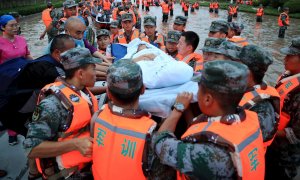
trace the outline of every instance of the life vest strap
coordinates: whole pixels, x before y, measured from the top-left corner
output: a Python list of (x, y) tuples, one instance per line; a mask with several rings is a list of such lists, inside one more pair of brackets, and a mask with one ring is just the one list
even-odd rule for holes
[(76, 135), (72, 138), (76, 138), (77, 137), (84, 132), (89, 131), (90, 129), (90, 124), (87, 124), (87, 125), (75, 131), (72, 131), (67, 133), (63, 132), (59, 132), (58, 135), (59, 138), (63, 138), (63, 139), (73, 135)]

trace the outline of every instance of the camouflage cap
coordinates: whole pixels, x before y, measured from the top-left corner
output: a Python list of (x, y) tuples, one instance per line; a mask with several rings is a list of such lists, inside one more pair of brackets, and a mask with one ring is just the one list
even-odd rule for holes
[(211, 37), (207, 38), (206, 37), (204, 45), (202, 49), (203, 52), (210, 52), (217, 53), (221, 53), (221, 51), (219, 49), (220, 44), (227, 39), (223, 38), (209, 38)]
[(300, 53), (300, 37), (296, 37), (298, 38), (294, 38), (292, 39), (292, 43), (289, 47), (281, 48), (280, 51), (281, 53), (287, 55), (299, 55)]
[(65, 52), (60, 55), (62, 59), (61, 62), (65, 70), (73, 69), (81, 66), (87, 64), (98, 64), (102, 63), (102, 60), (93, 57), (90, 52), (89, 49), (85, 48), (73, 48)]
[(228, 22), (227, 22), (223, 20), (217, 20), (212, 22), (210, 27), (209, 30), (211, 32), (219, 32), (228, 33), (228, 31), (229, 27)]
[(96, 32), (96, 36), (97, 38), (101, 36), (110, 36), (110, 31), (109, 31), (106, 29), (101, 29)]
[(119, 26), (119, 21), (115, 20), (113, 21), (111, 21), (110, 26), (112, 28), (118, 28)]
[(239, 60), (239, 56), (242, 49), (242, 48), (235, 43), (228, 41), (224, 41), (220, 44), (219, 48), (220, 54), (222, 54), (226, 56), (232, 60)]
[(145, 16), (144, 19), (143, 23), (145, 27), (146, 25), (150, 26), (156, 26), (156, 17), (149, 16)]
[(240, 63), (228, 60), (213, 60), (215, 61), (211, 61), (204, 64), (204, 68), (201, 75), (195, 76), (192, 80), (199, 83), (207, 88), (220, 93), (230, 94), (243, 93), (246, 91), (248, 80), (249, 71), (247, 67), (247, 66), (244, 65)]
[(234, 30), (239, 33), (241, 33), (244, 28), (243, 24), (239, 24), (235, 22), (230, 22), (229, 24), (228, 22), (230, 29)]
[(133, 21), (133, 15), (130, 13), (124, 13), (123, 15), (122, 13), (121, 20), (124, 21)]
[(252, 73), (258, 74), (264, 76), (264, 75), (268, 68), (271, 63), (272, 65), (273, 60), (273, 56), (267, 51), (263, 48), (255, 45), (247, 45), (249, 46), (244, 46), (242, 49), (239, 57), (241, 62), (248, 66)]
[(65, 8), (69, 8), (79, 5), (77, 4), (76, 3), (74, 0), (67, 0), (63, 3), (63, 7)]
[(174, 22), (174, 24), (185, 25), (187, 21), (187, 17), (183, 16), (176, 16)]
[(129, 94), (134, 92), (138, 90), (142, 87), (143, 83), (142, 75), (142, 71), (139, 65), (129, 59), (121, 59), (115, 63), (110, 66), (107, 72), (107, 77), (108, 89), (119, 94)]
[(180, 31), (172, 30), (168, 32), (167, 35), (166, 42), (169, 42), (178, 43), (181, 36), (181, 32)]

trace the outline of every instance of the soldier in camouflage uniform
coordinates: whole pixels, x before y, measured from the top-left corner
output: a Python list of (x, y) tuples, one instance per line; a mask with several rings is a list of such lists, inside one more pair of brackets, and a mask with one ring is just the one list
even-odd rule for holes
[[(188, 179), (237, 179), (240, 175), (237, 171), (238, 167), (234, 165), (234, 158), (229, 154), (229, 150), (215, 143), (222, 135), (207, 141), (210, 137), (203, 134), (210, 125), (211, 122), (216, 125), (220, 125), (227, 122), (230, 127), (235, 128), (233, 122), (243, 121), (255, 122), (254, 128), (256, 132), (259, 127), (258, 119), (249, 118), (248, 114), (252, 113), (237, 107), (247, 87), (248, 69), (245, 65), (231, 61), (216, 60), (204, 64), (204, 69), (201, 76), (196, 76), (193, 80), (198, 82), (199, 87), (198, 98), (198, 103), (203, 114), (193, 120), (193, 124), (200, 126), (203, 122), (207, 124), (203, 130), (195, 131), (195, 134), (190, 135), (191, 139), (177, 140), (173, 133), (179, 119), (183, 112), (188, 106), (192, 97), (192, 93), (184, 92), (178, 95), (173, 110), (168, 118), (164, 122), (156, 134), (152, 137), (152, 146), (162, 163), (175, 168), (186, 175)], [(261, 133), (255, 144), (260, 154), (259, 164), (255, 169), (262, 172), (261, 177), (255, 177), (258, 179), (263, 179), (264, 173), (264, 154)], [(243, 167), (246, 171), (250, 171), (252, 167)], [(187, 132), (196, 128), (196, 126), (188, 128)], [(216, 106), (211, 105), (214, 100)], [(232, 120), (229, 124), (228, 118)], [(246, 116), (242, 115), (246, 112)], [(239, 118), (235, 119), (234, 116)], [(244, 128), (241, 132), (245, 130)]]
[(229, 25), (226, 21), (222, 20), (217, 20), (212, 22), (210, 28), (209, 27), (209, 32), (208, 37), (221, 38), (226, 38), (228, 34), (229, 26)]
[(173, 57), (174, 59), (179, 60), (178, 50), (177, 46), (181, 35), (181, 32), (179, 31), (172, 30), (167, 33), (166, 44), (166, 53)]
[(100, 29), (102, 30), (98, 30), (96, 33), (98, 47), (98, 51), (104, 55), (106, 55), (106, 48), (111, 44), (110, 37), (110, 31), (109, 31), (106, 29)]
[(176, 16), (174, 21), (173, 28), (175, 30), (182, 32), (186, 31), (185, 30), (186, 25), (187, 21), (187, 17), (183, 16)]
[[(90, 157), (92, 153), (92, 140), (88, 137), (75, 138), (78, 131), (74, 130), (73, 132), (75, 137), (68, 140), (58, 140), (58, 138), (63, 138), (63, 134), (70, 128), (74, 121), (78, 123), (79, 118), (73, 119), (74, 114), (78, 114), (77, 110), (81, 113), (85, 112), (89, 112), (91, 117), (94, 111), (97, 110), (97, 103), (94, 99), (92, 94), (88, 91), (86, 87), (92, 87), (96, 81), (95, 64), (101, 63), (101, 60), (92, 57), (88, 49), (82, 48), (74, 48), (65, 52), (61, 55), (62, 63), (65, 70), (66, 78), (64, 79), (60, 78), (55, 82), (62, 84), (61, 86), (56, 86), (52, 83), (52, 87), (64, 87), (73, 92), (74, 93), (67, 97), (61, 90), (53, 90), (52, 94), (50, 90), (52, 88), (42, 90), (44, 98), (41, 95), (40, 98), (43, 98), (36, 107), (32, 117), (32, 121), (28, 126), (28, 133), (26, 138), (23, 143), (25, 149), (29, 158), (44, 158), (40, 161), (45, 162), (50, 158), (54, 158), (54, 162), (56, 156), (62, 156), (75, 150), (79, 151), (84, 157)], [(50, 165), (46, 162), (45, 167), (50, 166), (45, 169), (45, 175), (49, 177), (54, 174), (57, 167), (53, 167), (53, 161)], [(89, 105), (74, 108), (74, 103), (70, 106), (69, 102), (79, 102), (83, 101)]]
[[(285, 55), (284, 62), (286, 72), (280, 77), (275, 87), (279, 92), (283, 105), (281, 112), (280, 123), (284, 124), (282, 120), (283, 116), (288, 116), (289, 122), (288, 120), (287, 125), (280, 128), (281, 124), (279, 124), (279, 129), (275, 138), (272, 145), (268, 148), (266, 157), (267, 163), (266, 178), (267, 180), (276, 179), (294, 179), (297, 175), (297, 169), (299, 169), (300, 163), (300, 89), (299, 81), (300, 71), (300, 37), (292, 39), (292, 44), (288, 47), (280, 49), (280, 52)], [(278, 89), (283, 85), (285, 90), (293, 84), (294, 88), (286, 94), (281, 92), (282, 91)], [(295, 80), (291, 83), (292, 78)]]
[[(280, 110), (280, 102), (279, 95), (275, 88), (267, 85), (263, 80), (264, 77), (269, 66), (273, 63), (273, 58), (271, 54), (263, 48), (255, 45), (248, 45), (243, 48), (239, 56), (239, 61), (248, 66), (250, 72), (247, 91), (244, 96), (245, 100), (240, 103), (241, 106), (257, 113), (259, 120), (264, 142), (266, 147), (272, 142), (272, 140), (276, 133), (278, 125)], [(250, 94), (256, 94), (253, 98)], [(247, 98), (249, 94), (252, 98)]]

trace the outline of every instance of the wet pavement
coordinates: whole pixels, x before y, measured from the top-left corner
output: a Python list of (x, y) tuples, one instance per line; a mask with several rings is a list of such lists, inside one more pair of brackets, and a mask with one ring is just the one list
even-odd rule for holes
[[(300, 19), (291, 19), (291, 25), (286, 32), (286, 39), (280, 39), (277, 37), (278, 33), (277, 17), (273, 16), (263, 16), (263, 23), (255, 23), (255, 14), (243, 13), (242, 11), (237, 18), (233, 20), (242, 23), (245, 27), (242, 36), (247, 37), (250, 41), (271, 51), (276, 61), (271, 65), (267, 74), (266, 81), (274, 85), (274, 83), (280, 73), (284, 70), (282, 62), (283, 56), (279, 53), (279, 49), (290, 44), (292, 38), (293, 38), (300, 34), (300, 28), (296, 26), (300, 24)], [(8, 170), (8, 175), (5, 177), (0, 179), (27, 179), (26, 160), (22, 146), (23, 137), (18, 136), (20, 143), (15, 146), (8, 146), (8, 138), (7, 134), (2, 132), (0, 135), (0, 169)], [(26, 37), (32, 56), (36, 58), (42, 55), (46, 46), (48, 41), (46, 36), (44, 40), (39, 40), (39, 36), (44, 30), (44, 26), (41, 19), (41, 13), (24, 17), (21, 21), (22, 35)], [(200, 9), (195, 11), (195, 13), (189, 13), (189, 15), (186, 30), (194, 30), (200, 37), (200, 42), (197, 51), (201, 52), (200, 48), (203, 46), (205, 38), (207, 38), (208, 30), (211, 22), (214, 20), (227, 18), (227, 12), (223, 10), (219, 10), (219, 15), (209, 14), (207, 8), (201, 7)], [(161, 23), (162, 17), (161, 8), (153, 6), (150, 9), (149, 15), (153, 15), (157, 17), (157, 23), (158, 31), (166, 34), (168, 30), (171, 30), (173, 21), (176, 15), (184, 15), (179, 4), (175, 4), (174, 17), (169, 17), (168, 23)], [(145, 17), (146, 13), (141, 11), (141, 15)]]

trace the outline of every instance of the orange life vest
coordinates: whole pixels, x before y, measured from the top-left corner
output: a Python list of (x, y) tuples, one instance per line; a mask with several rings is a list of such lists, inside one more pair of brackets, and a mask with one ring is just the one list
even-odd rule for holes
[(111, 3), (107, 0), (105, 0), (103, 3), (103, 10), (108, 11), (109, 11), (111, 7)]
[(51, 24), (52, 20), (51, 16), (50, 15), (51, 10), (52, 9), (48, 8), (44, 10), (43, 9), (42, 16), (42, 20), (45, 26), (47, 27)]
[(135, 13), (131, 10), (129, 10), (129, 13), (131, 13), (133, 18), (133, 23), (136, 24), (137, 19)]
[(160, 6), (162, 7), (162, 11), (164, 14), (168, 14), (169, 12), (169, 5), (166, 3), (164, 3)]
[(247, 39), (242, 37), (233, 37), (227, 40), (230, 41), (236, 44), (241, 47), (243, 47), (249, 45), (249, 43)]
[[(281, 107), (283, 107), (285, 103), (285, 100), (291, 92), (295, 90), (300, 88), (300, 74), (295, 74), (297, 75), (290, 76), (286, 78), (284, 78), (278, 81), (275, 87), (278, 92), (280, 96), (280, 100), (282, 105)], [(284, 109), (281, 109), (281, 113), (280, 118), (278, 130), (283, 130), (288, 124), (290, 120), (290, 117), (289, 113), (284, 111)]]
[[(279, 123), (280, 111), (282, 106), (280, 103), (280, 97), (276, 89), (270, 86), (266, 86), (266, 89), (258, 88), (252, 91), (246, 92), (241, 100), (239, 104), (239, 106), (243, 107), (243, 108), (248, 110), (255, 106), (258, 102), (260, 102), (264, 100), (270, 100), (271, 103), (274, 109), (275, 113), (276, 126), (274, 130), (277, 131), (277, 128)], [(264, 145), (265, 149), (271, 144), (276, 134), (276, 132), (274, 132), (274, 135), (272, 139), (269, 139), (264, 142)]]
[(234, 6), (233, 8), (232, 6), (233, 12), (235, 15), (237, 12), (238, 6)]
[(264, 9), (262, 8), (258, 8), (257, 11), (256, 16), (263, 16), (264, 13)]
[(111, 43), (113, 43), (115, 38), (118, 34), (117, 35), (113, 34), (111, 34), (110, 37)]
[(189, 5), (185, 3), (184, 4), (183, 9), (184, 11), (188, 11)]
[(285, 22), (288, 26), (289, 24), (289, 17), (287, 13), (283, 12), (283, 14), (282, 12), (278, 18), (278, 24), (280, 27), (285, 25), (283, 23), (281, 19), (281, 18), (284, 14), (286, 17)]
[(234, 8), (233, 7), (229, 7), (229, 13), (228, 11), (229, 15), (233, 15), (234, 13)]
[(119, 9), (115, 8), (112, 13), (112, 18), (113, 20), (117, 20), (118, 15), (117, 12), (118, 14), (118, 10)]
[[(123, 44), (127, 44), (130, 43), (126, 41), (126, 38), (124, 34), (124, 29), (120, 29), (122, 30), (119, 30), (118, 41), (119, 43)], [(130, 41), (131, 41), (136, 38), (139, 38), (139, 34), (140, 34), (138, 29), (133, 29), (132, 32), (133, 30), (131, 37)]]
[[(41, 91), (40, 97), (44, 97), (50, 93), (57, 95), (57, 96), (67, 109), (72, 115), (72, 119), (71, 123), (67, 129), (59, 134), (58, 141), (67, 141), (74, 138), (79, 138), (90, 137), (90, 133), (89, 129), (91, 117), (92, 117), (92, 113), (90, 109), (90, 105), (95, 113), (98, 109), (98, 104), (97, 100), (93, 94), (88, 90), (89, 94), (91, 98), (92, 105), (91, 105), (81, 96), (75, 91), (70, 88), (61, 81), (56, 81), (56, 82), (46, 85)], [(89, 157), (85, 157), (78, 151), (71, 151), (56, 157), (56, 161), (59, 167), (66, 169), (77, 167), (79, 169), (83, 168), (86, 163), (91, 162), (92, 159)], [(36, 159), (36, 163), (39, 171), (42, 174), (46, 177), (43, 167), (41, 164), (41, 159)]]
[(180, 60), (188, 64), (190, 64), (188, 63), (192, 60), (195, 60), (195, 64), (193, 68), (195, 72), (201, 71), (203, 68), (203, 58), (201, 54), (193, 53), (190, 54), (183, 58), (182, 55)]
[(93, 164), (92, 168), (94, 180), (125, 179), (145, 180), (146, 178), (143, 172), (142, 161), (146, 140), (149, 135), (149, 130), (157, 124), (148, 116), (144, 116), (133, 118), (126, 117), (114, 114), (107, 104), (106, 104), (101, 112), (95, 122), (94, 131), (93, 160)]
[(98, 53), (99, 51), (102, 55), (106, 55), (106, 51), (99, 49), (98, 48)]
[[(154, 40), (158, 45), (161, 50), (165, 51), (166, 49), (164, 42), (164, 38), (162, 34), (161, 36), (161, 34), (156, 32), (155, 35), (155, 40)], [(145, 33), (141, 33), (140, 38), (141, 40), (146, 42), (149, 43), (153, 43), (151, 42), (150, 42), (148, 37)]]
[(213, 9), (218, 9), (219, 7), (219, 3), (217, 2), (215, 2), (213, 7), (215, 8)]
[(209, 6), (210, 9), (213, 9), (214, 7), (214, 3), (210, 3)]
[(249, 180), (253, 179), (260, 180), (264, 180), (265, 166), (265, 162), (264, 153), (263, 142), (257, 115), (256, 113), (246, 110), (245, 109), (246, 116), (245, 120), (230, 125), (219, 122), (214, 122), (207, 119), (193, 125), (183, 134), (182, 139), (184, 141), (192, 143), (212, 143), (225, 148), (229, 151), (232, 158), (233, 163), (236, 169), (237, 173), (239, 177), (237, 179)]

